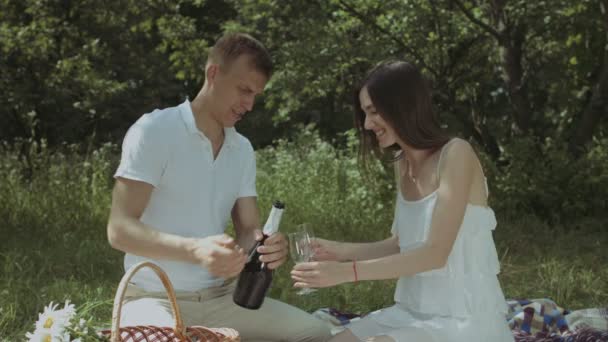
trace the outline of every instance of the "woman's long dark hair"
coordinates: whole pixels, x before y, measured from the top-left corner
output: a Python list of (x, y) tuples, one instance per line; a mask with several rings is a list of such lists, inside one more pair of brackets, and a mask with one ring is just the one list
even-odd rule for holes
[[(364, 166), (370, 154), (382, 155), (378, 142), (373, 132), (364, 129), (365, 113), (362, 109), (359, 96), (362, 89), (366, 88), (373, 104), (379, 114), (394, 130), (401, 140), (408, 145), (416, 149), (428, 149), (435, 150), (440, 148), (449, 140), (449, 136), (442, 130), (436, 115), (432, 107), (430, 86), (426, 80), (415, 66), (407, 62), (401, 61), (386, 61), (371, 69), (365, 78), (357, 88), (354, 95), (355, 117), (355, 126), (358, 132), (360, 142), (359, 151), (359, 158)], [(396, 156), (392, 152), (390, 159), (394, 161), (402, 157), (402, 152)], [(388, 148), (392, 151), (400, 151), (400, 147), (396, 144)]]

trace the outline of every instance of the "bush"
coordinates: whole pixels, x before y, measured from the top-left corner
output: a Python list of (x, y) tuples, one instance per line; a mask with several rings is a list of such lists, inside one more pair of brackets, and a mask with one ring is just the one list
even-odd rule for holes
[(279, 140), (275, 147), (269, 147), (259, 151), (257, 155), (258, 167), (257, 183), (261, 206), (268, 207), (274, 197), (286, 201), (286, 223), (288, 227), (299, 222), (308, 222), (314, 227), (328, 227), (325, 231), (317, 229), (316, 234), (329, 238), (349, 239), (354, 236), (367, 239), (377, 239), (387, 235), (386, 231), (376, 231), (374, 227), (390, 227), (392, 218), (395, 190), (393, 177), (384, 173), (384, 169), (380, 163), (372, 163), (370, 173), (366, 178), (358, 169), (356, 154), (356, 139), (352, 133), (346, 133), (347, 148), (339, 150), (331, 144), (322, 140), (317, 131), (309, 127), (304, 127), (301, 132), (290, 141)]
[(601, 141), (595, 141), (588, 151), (577, 159), (572, 158), (565, 143), (550, 140), (540, 143), (530, 138), (520, 138), (505, 145), (501, 162), (506, 166), (499, 168), (487, 162), (486, 165), (490, 180), (492, 206), (504, 217), (516, 218), (522, 215), (533, 215), (554, 223), (561, 222), (566, 223), (575, 221), (585, 217), (605, 217), (608, 210), (608, 203), (606, 199), (606, 189), (608, 189), (608, 155), (608, 138)]

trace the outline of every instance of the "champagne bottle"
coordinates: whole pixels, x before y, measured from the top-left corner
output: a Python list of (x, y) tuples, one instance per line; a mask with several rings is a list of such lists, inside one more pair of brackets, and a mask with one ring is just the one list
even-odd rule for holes
[(279, 201), (275, 201), (263, 229), (263, 236), (262, 240), (256, 242), (252, 249), (249, 252), (247, 261), (243, 270), (239, 276), (236, 288), (233, 294), (233, 300), (236, 304), (245, 308), (255, 310), (260, 308), (272, 281), (273, 271), (268, 268), (266, 264), (260, 261), (261, 254), (257, 251), (258, 247), (263, 245), (267, 237), (278, 231), (279, 225), (285, 204)]

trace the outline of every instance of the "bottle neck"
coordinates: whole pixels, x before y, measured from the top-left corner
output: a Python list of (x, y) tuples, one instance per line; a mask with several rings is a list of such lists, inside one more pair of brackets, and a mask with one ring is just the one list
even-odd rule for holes
[(266, 223), (263, 230), (264, 235), (269, 236), (277, 232), (279, 227), (280, 222), (282, 215), (283, 209), (278, 208), (274, 206), (273, 206), (269, 215)]

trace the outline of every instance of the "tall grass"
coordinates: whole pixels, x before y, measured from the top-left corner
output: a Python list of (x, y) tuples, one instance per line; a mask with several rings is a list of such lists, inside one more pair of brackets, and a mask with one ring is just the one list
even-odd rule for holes
[[(43, 144), (4, 145), (0, 147), (0, 341), (22, 341), (26, 331), (31, 331), (38, 313), (51, 301), (60, 302), (69, 299), (79, 307), (87, 308), (100, 325), (107, 325), (110, 319), (113, 294), (122, 274), (122, 254), (111, 249), (106, 241), (105, 226), (109, 208), (113, 172), (117, 164), (119, 152), (117, 146), (109, 144), (93, 151), (81, 146), (66, 146), (50, 152)], [(367, 241), (385, 238), (389, 235), (395, 192), (391, 175), (379, 164), (373, 164), (370, 177), (365, 178), (358, 172), (354, 150), (356, 145), (352, 136), (347, 136), (348, 146), (339, 150), (320, 139), (314, 131), (304, 130), (290, 142), (284, 141), (257, 152), (259, 204), (263, 215), (267, 214), (273, 199), (282, 199), (287, 205), (281, 230), (288, 233), (298, 223), (309, 222), (317, 235), (325, 238), (352, 241)], [(605, 220), (593, 218), (582, 219), (575, 225), (550, 226), (542, 218), (529, 216), (503, 221), (499, 212), (499, 224), (495, 236), (502, 264), (501, 278), (505, 296), (530, 298), (549, 297), (569, 309), (608, 306), (608, 254), (604, 251), (608, 241)], [(353, 312), (367, 312), (391, 304), (395, 281), (379, 281), (344, 285), (330, 289), (323, 289), (310, 296), (297, 296), (291, 286), (289, 264), (278, 271), (271, 292), (272, 296), (311, 311), (329, 306)]]
[(0, 300), (0, 337), (10, 341), (22, 340), (26, 331), (32, 331), (32, 322), (50, 301), (61, 302), (68, 299), (80, 306), (86, 303), (99, 303), (104, 305), (94, 306), (92, 315), (104, 320), (111, 314), (109, 302), (113, 295), (113, 289), (119, 279), (120, 254), (106, 247), (104, 226), (109, 206), (109, 193), (112, 164), (117, 149), (113, 146), (108, 145), (89, 153), (81, 151), (80, 146), (65, 146), (52, 154), (43, 143), (14, 146), (3, 145), (0, 150), (0, 233), (0, 266), (2, 270), (0, 277), (0, 286), (2, 293)]

